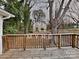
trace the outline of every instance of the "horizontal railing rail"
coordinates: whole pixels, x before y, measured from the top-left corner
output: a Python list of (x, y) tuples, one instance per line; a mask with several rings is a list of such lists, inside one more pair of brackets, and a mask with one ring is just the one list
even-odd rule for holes
[(63, 34), (59, 33), (57, 34), (11, 34), (3, 35), (3, 46), (4, 50), (12, 49), (16, 49), (23, 48), (24, 50), (28, 48), (42, 48), (46, 49), (47, 48), (56, 47), (60, 48), (63, 47), (72, 46), (74, 48), (78, 47), (78, 44), (79, 34), (75, 33), (61, 33)]

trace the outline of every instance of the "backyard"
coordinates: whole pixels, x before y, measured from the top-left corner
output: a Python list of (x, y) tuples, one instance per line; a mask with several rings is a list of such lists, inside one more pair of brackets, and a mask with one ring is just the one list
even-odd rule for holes
[(79, 59), (79, 0), (0, 0), (0, 59)]

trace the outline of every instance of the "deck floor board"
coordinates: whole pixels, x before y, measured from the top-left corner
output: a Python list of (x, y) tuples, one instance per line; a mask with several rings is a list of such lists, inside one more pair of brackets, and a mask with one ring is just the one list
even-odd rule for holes
[(79, 59), (79, 49), (74, 48), (76, 49), (69, 47), (65, 47), (67, 48), (60, 48), (62, 49), (54, 48), (47, 48), (46, 51), (42, 49), (28, 49), (25, 51), (24, 51), (21, 49), (12, 49), (1, 55), (0, 54), (0, 59)]

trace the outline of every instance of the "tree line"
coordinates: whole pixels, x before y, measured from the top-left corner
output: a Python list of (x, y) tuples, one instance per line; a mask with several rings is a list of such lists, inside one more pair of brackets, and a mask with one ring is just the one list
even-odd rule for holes
[[(38, 0), (0, 0), (0, 5), (4, 5), (5, 6), (5, 10), (15, 15), (17, 17), (6, 20), (4, 20), (4, 33), (17, 33), (21, 31), (23, 31), (21, 32), (25, 34), (31, 32), (32, 32), (32, 28), (33, 23), (31, 19), (30, 20), (30, 16), (31, 10), (37, 1)], [(72, 13), (75, 13), (77, 16), (79, 13), (75, 12), (71, 7), (72, 6), (70, 6), (73, 1), (74, 0), (47, 0), (47, 2), (42, 2), (44, 3), (48, 3), (48, 7), (45, 8), (48, 8), (49, 12), (49, 23), (51, 31), (51, 33), (58, 33), (58, 29), (63, 26), (63, 20), (64, 22), (63, 18), (65, 17), (69, 17), (73, 19), (77, 24), (78, 20), (78, 19), (75, 18), (77, 17), (73, 17)], [(33, 15), (34, 19), (36, 19), (36, 21), (41, 21), (39, 19), (43, 17), (41, 16), (45, 17), (44, 13), (42, 11), (40, 9), (39, 11), (41, 11), (42, 13), (40, 15), (39, 13), (38, 10), (36, 10)], [(66, 15), (68, 11), (69, 12), (71, 13), (68, 15)], [(75, 1), (76, 2), (78, 2), (78, 0), (75, 0), (74, 2), (75, 4), (76, 5)], [(56, 7), (56, 1), (59, 5)], [(79, 8), (77, 8), (79, 7), (75, 8), (75, 10), (78, 10)], [(65, 4), (66, 2), (66, 6)], [(36, 16), (37, 14), (37, 18)], [(31, 31), (29, 31), (30, 29)]]

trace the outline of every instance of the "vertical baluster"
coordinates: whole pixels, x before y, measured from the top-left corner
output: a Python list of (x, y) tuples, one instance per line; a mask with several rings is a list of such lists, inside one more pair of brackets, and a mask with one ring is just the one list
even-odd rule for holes
[(46, 45), (45, 41), (46, 43), (45, 39), (45, 35), (43, 35), (43, 41), (44, 39), (43, 47), (45, 51), (46, 49)]
[(7, 34), (5, 37), (5, 42), (6, 50), (10, 49), (8, 47), (8, 43)]
[[(37, 35), (36, 37), (37, 37), (37, 39), (36, 38), (34, 43), (35, 45), (34, 44), (35, 48), (37, 48), (37, 42), (39, 43), (38, 40), (39, 40), (39, 36)], [(37, 41), (37, 42), (36, 42)]]
[(76, 38), (75, 43), (76, 48), (78, 48), (78, 36), (76, 34)]
[(30, 48), (30, 39), (28, 34), (28, 48)]
[(15, 47), (16, 43), (15, 45), (15, 39), (16, 35), (15, 34), (14, 41), (14, 49)]
[(50, 49), (51, 45), (51, 41), (49, 37), (51, 36), (49, 35), (48, 34), (49, 46)]
[(66, 45), (67, 40), (67, 36), (65, 34), (61, 36), (63, 37), (61, 40), (61, 44), (62, 42), (61, 46), (65, 47)]
[(27, 36), (27, 49), (29, 45), (28, 42), (29, 42), (28, 35)]
[[(17, 42), (16, 40), (17, 44), (17, 48), (19, 48), (19, 45), (20, 41), (19, 43), (20, 38), (17, 34)], [(23, 46), (23, 48), (24, 48), (24, 47)]]
[(47, 37), (49, 36), (45, 35), (46, 41), (46, 48), (48, 48), (49, 41)]
[(14, 43), (15, 41), (15, 48), (17, 48), (16, 45), (17, 47), (17, 42), (16, 44), (17, 39), (17, 35), (16, 34), (14, 39), (15, 39)]
[(24, 43), (24, 47), (23, 48), (25, 52), (26, 48), (26, 42), (25, 35), (23, 35), (24, 39), (23, 37), (24, 42), (22, 43)]
[(31, 47), (29, 48), (33, 48), (33, 42), (34, 38), (33, 35), (30, 35), (31, 43)]
[[(26, 43), (26, 50), (27, 48), (27, 35), (25, 35)], [(22, 43), (23, 43), (23, 42), (22, 41)]]
[(17, 36), (15, 36), (15, 49), (17, 45), (16, 40), (17, 42)]
[[(68, 46), (70, 46), (70, 35), (68, 35), (68, 39), (67, 42), (68, 42)], [(68, 42), (69, 41), (69, 42)]]
[(48, 35), (46, 35), (46, 41), (47, 39), (46, 43), (47, 41), (46, 45), (48, 49), (49, 48), (49, 44)]
[(4, 37), (5, 43), (4, 41), (5, 45), (4, 48), (5, 46), (5, 51), (9, 50), (9, 47), (8, 38), (6, 34)]
[(14, 46), (16, 49), (15, 45), (16, 47), (16, 41), (15, 43), (16, 39), (16, 35), (15, 34), (14, 43), (15, 44)]
[(64, 44), (65, 42), (64, 46), (67, 47), (68, 46), (69, 38), (68, 40), (68, 35), (65, 35), (66, 38)]
[[(21, 44), (24, 44), (24, 35), (21, 35), (21, 38), (23, 39), (18, 39), (23, 42)], [(22, 46), (23, 49), (23, 45)], [(20, 37), (20, 36), (19, 35), (19, 37)]]
[(5, 43), (5, 37), (7, 36), (2, 36), (2, 40), (3, 46), (3, 52), (7, 51), (6, 50), (6, 44), (5, 46), (6, 41)]
[(35, 40), (39, 39), (38, 38), (36, 34), (35, 37), (35, 38), (33, 42), (34, 46), (34, 49), (36, 45)]
[(46, 48), (48, 48), (48, 44), (47, 35), (45, 35), (45, 44)]
[(36, 48), (39, 48), (40, 42), (40, 37), (39, 39), (40, 35), (37, 35), (36, 44)]
[(40, 35), (37, 35), (36, 44), (38, 49), (39, 47), (40, 49)]
[(42, 48), (42, 35), (40, 35), (40, 41), (39, 39), (40, 44), (40, 48)]
[(43, 35), (41, 35), (42, 39), (41, 37), (42, 41), (42, 49), (43, 47)]
[(42, 49), (44, 47), (44, 43), (43, 34), (42, 37)]
[(50, 35), (48, 35), (49, 45), (50, 48), (51, 46), (51, 42)]
[(16, 40), (17, 38), (16, 43), (17, 44), (16, 48), (18, 48), (18, 44), (19, 40), (18, 42), (19, 36), (17, 34), (16, 37), (17, 35)]
[(34, 47), (34, 40), (36, 40), (36, 36), (34, 35), (33, 34), (32, 46), (33, 49)]
[(49, 36), (50, 40), (50, 46), (52, 49), (52, 39), (53, 35), (51, 35)]
[(58, 35), (58, 48), (61, 48), (61, 35)]
[[(17, 43), (18, 41), (18, 48), (22, 47), (20, 46), (21, 42), (21, 36), (19, 34), (18, 38), (19, 36)], [(25, 42), (23, 43), (25, 44)], [(23, 46), (25, 47), (25, 45)], [(24, 38), (24, 35), (23, 36)]]
[(30, 39), (28, 34), (28, 48), (30, 48)]
[(23, 35), (19, 36), (21, 37), (20, 40), (20, 48), (22, 48), (22, 45)]
[(67, 43), (68, 38), (66, 34), (65, 37), (64, 46), (68, 46), (67, 45), (68, 41)]
[(35, 45), (36, 35), (34, 40), (34, 36), (32, 42), (32, 47), (35, 48)]
[(76, 35), (74, 34), (72, 34), (72, 48), (73, 48), (77, 47), (75, 45)]
[(65, 34), (63, 35), (62, 44), (63, 48), (66, 44), (67, 38)]
[(42, 36), (42, 49), (44, 45), (44, 43), (43, 34)]
[(62, 35), (61, 42), (62, 43), (61, 46), (63, 46), (63, 41), (64, 43), (65, 39), (64, 35)]
[(70, 47), (71, 45), (71, 35), (69, 35), (69, 39), (70, 37), (69, 42)]
[(17, 38), (16, 43), (16, 48), (18, 48), (18, 41), (19, 43), (18, 38), (19, 38), (17, 34), (16, 36), (16, 40)]
[(37, 44), (37, 48), (40, 48), (40, 35), (38, 35), (38, 38), (36, 42)]
[(14, 45), (15, 38), (14, 40), (15, 36), (13, 36), (12, 39), (13, 45), (12, 43), (14, 49), (14, 47), (15, 43)]
[(47, 43), (47, 39), (45, 34), (44, 37), (44, 41), (45, 39), (44, 45), (45, 43), (45, 49), (47, 46), (46, 47)]
[(78, 38), (79, 35), (77, 33), (77, 47), (79, 50), (78, 44), (79, 46), (78, 42), (79, 43), (78, 41), (79, 37)]
[(31, 40), (31, 35), (29, 35), (30, 40), (29, 44), (30, 42), (30, 49), (32, 45), (31, 44), (32, 38)]
[(41, 35), (39, 35), (39, 41), (38, 39), (40, 48), (42, 47), (41, 42), (42, 44), (41, 39)]
[(15, 47), (15, 42), (14, 44), (15, 38), (14, 40), (15, 36), (15, 34), (12, 39), (13, 44), (13, 48), (15, 48), (14, 45)]
[(19, 43), (20, 38), (19, 35), (15, 35), (17, 36), (17, 42), (16, 40), (17, 44), (17, 48), (19, 48), (19, 45), (20, 41)]
[(11, 50), (13, 48), (12, 43), (13, 43), (12, 40), (12, 36), (9, 35), (10, 43), (11, 45), (10, 46)]
[(70, 46), (72, 46), (72, 35), (70, 33)]
[(7, 45), (7, 49), (9, 49), (9, 38), (7, 34), (6, 40), (7, 42), (6, 41)]
[(31, 40), (32, 40), (29, 34), (29, 41), (30, 39), (29, 44), (29, 48), (31, 48)]
[(35, 35), (33, 34), (31, 38), (32, 40), (32, 49), (33, 47), (33, 40), (35, 40)]
[(11, 48), (11, 38), (9, 34), (8, 36), (8, 44), (10, 50)]
[(40, 40), (41, 39), (39, 34), (38, 37), (36, 44), (37, 43), (38, 48), (40, 48), (41, 45), (39, 44), (41, 43)]

